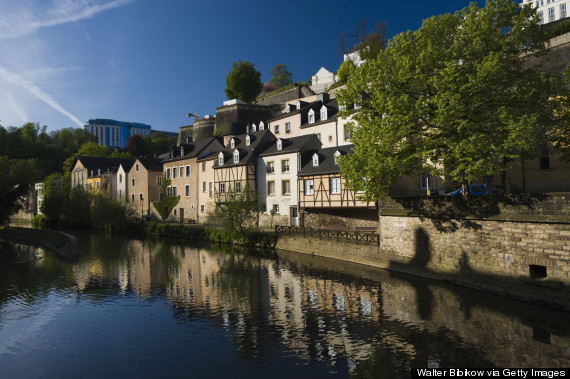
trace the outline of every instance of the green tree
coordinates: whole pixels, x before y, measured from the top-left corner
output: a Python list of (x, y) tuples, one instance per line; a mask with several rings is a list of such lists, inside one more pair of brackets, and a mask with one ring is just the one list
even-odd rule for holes
[(339, 79), (342, 83), (346, 83), (348, 79), (352, 73), (355, 69), (354, 63), (349, 60), (342, 62), (337, 72)]
[(226, 229), (236, 233), (239, 237), (247, 237), (253, 231), (257, 229), (256, 224), (258, 212), (257, 199), (251, 196), (251, 192), (246, 189), (242, 194), (237, 194), (233, 192), (229, 192), (222, 202), (217, 203), (215, 207), (208, 213), (208, 217), (221, 221), (221, 225)]
[(153, 203), (156, 210), (157, 210), (163, 221), (166, 221), (170, 214), (174, 208), (178, 203), (180, 199), (180, 195), (175, 196), (171, 196), (167, 193), (167, 189), (171, 184), (171, 180), (166, 178), (166, 174), (162, 181), (162, 200)]
[(269, 81), (269, 83), (274, 85), (278, 89), (289, 85), (293, 83), (292, 78), (292, 74), (288, 71), (286, 66), (284, 64), (280, 64), (275, 66), (271, 69), (270, 73), (272, 77)]
[(457, 13), (438, 16), (425, 20), (418, 31), (398, 34), (378, 56), (354, 72), (348, 81), (346, 89), (339, 94), (339, 102), (348, 108), (355, 103), (357, 111), (342, 111), (343, 116), (352, 116), (357, 125), (350, 128), (351, 141), (355, 143), (354, 154), (340, 158), (340, 166), (352, 189), (366, 191), (364, 199), (375, 200), (385, 195), (387, 187), (403, 176), (426, 172), (436, 175), (445, 175), (446, 180), (472, 179), (505, 172), (505, 162), (536, 151), (559, 128), (564, 127), (568, 111), (568, 92), (564, 87), (568, 80), (564, 75), (541, 72), (539, 65), (526, 65), (520, 57), (529, 54), (540, 55), (545, 53), (545, 36), (539, 25), (535, 10), (528, 4), (522, 7), (510, 0), (488, 0), (484, 8), (478, 8), (475, 2)]
[(360, 58), (364, 60), (374, 59), (385, 46), (386, 24), (382, 22), (378, 22), (373, 28), (370, 28), (366, 20), (360, 20), (354, 29), (352, 33), (345, 33), (341, 35), (338, 41), (338, 46), (340, 54), (347, 54), (354, 49), (358, 49), (360, 53)]
[(234, 62), (230, 71), (226, 78), (226, 86), (225, 93), (228, 99), (238, 99), (248, 103), (253, 102), (259, 94), (262, 88), (261, 75), (259, 71), (255, 70), (254, 64), (247, 61), (242, 62), (240, 59), (238, 62)]

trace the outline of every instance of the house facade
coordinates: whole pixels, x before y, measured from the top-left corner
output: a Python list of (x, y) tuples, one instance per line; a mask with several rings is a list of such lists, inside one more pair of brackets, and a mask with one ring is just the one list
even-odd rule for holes
[(162, 189), (162, 161), (157, 158), (147, 158), (141, 157), (136, 159), (128, 174), (128, 180), (127, 189), (129, 202), (133, 204), (137, 212), (141, 217), (150, 214), (150, 209), (152, 202), (160, 200), (160, 196)]
[(279, 138), (263, 152), (259, 156), (257, 164), (258, 168), (257, 181), (260, 215), (259, 222), (261, 226), (288, 225), (299, 226), (298, 209), (299, 202), (298, 181), (297, 175), (301, 167), (302, 155), (310, 151), (315, 151), (321, 147), (321, 142), (315, 134), (284, 139)]

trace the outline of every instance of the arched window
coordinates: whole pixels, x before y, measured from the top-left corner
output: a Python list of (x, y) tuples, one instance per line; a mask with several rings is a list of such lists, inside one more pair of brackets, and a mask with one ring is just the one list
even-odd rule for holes
[(321, 120), (326, 120), (328, 115), (327, 109), (326, 106), (323, 105), (320, 110), (320, 116)]
[(282, 140), (280, 139), (278, 139), (276, 143), (277, 150), (280, 150), (278, 151), (282, 150)]
[(310, 123), (314, 123), (315, 121), (315, 113), (313, 109), (311, 109), (308, 114), (308, 122)]
[(316, 153), (312, 156), (313, 166), (314, 167), (318, 167), (319, 163), (319, 157), (317, 153)]
[(236, 149), (233, 154), (233, 162), (235, 163), (239, 163), (239, 159), (240, 159), (239, 155), (239, 151)]
[(230, 143), (230, 148), (234, 149), (235, 147), (235, 139), (233, 138), (231, 138)]
[(221, 166), (225, 165), (224, 164), (224, 156), (222, 152), (220, 152), (218, 156), (218, 164)]

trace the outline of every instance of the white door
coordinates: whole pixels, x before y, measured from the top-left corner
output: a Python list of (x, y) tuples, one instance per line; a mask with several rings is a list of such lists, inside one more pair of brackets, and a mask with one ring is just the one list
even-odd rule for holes
[(298, 211), (297, 207), (291, 207), (290, 210), (290, 226), (298, 226)]

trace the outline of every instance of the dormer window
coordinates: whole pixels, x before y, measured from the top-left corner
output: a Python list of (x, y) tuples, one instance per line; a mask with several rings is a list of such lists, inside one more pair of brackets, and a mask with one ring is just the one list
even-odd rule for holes
[(334, 160), (336, 165), (338, 165), (338, 160), (341, 155), (341, 153), (338, 149), (334, 154)]
[(246, 146), (249, 146), (251, 141), (251, 139), (249, 135), (247, 135), (245, 140), (246, 142)]
[(184, 147), (181, 147), (180, 152), (180, 156), (183, 157), (184, 157)]
[(255, 124), (252, 124), (251, 129), (252, 132), (256, 132), (257, 128)]
[(316, 153), (312, 156), (313, 166), (314, 167), (318, 167), (319, 165), (319, 157), (317, 153)]
[(310, 123), (314, 123), (315, 121), (315, 113), (313, 109), (311, 109), (308, 114), (308, 122)]
[(222, 152), (220, 152), (218, 156), (218, 165), (223, 166), (224, 164), (224, 156)]
[(299, 101), (298, 100), (296, 104), (296, 108), (298, 111), (301, 107), (301, 102)]
[(259, 131), (264, 130), (264, 123), (262, 120), (259, 125), (259, 130), (261, 130)]
[(233, 149), (235, 148), (235, 140), (233, 137), (230, 141), (230, 148)]
[(320, 110), (320, 116), (321, 120), (326, 120), (327, 118), (327, 112), (328, 114), (326, 106), (323, 105)]
[(233, 162), (235, 163), (239, 163), (240, 158), (239, 155), (239, 151), (236, 149), (233, 154)]
[(291, 105), (287, 104), (284, 110), (285, 113), (290, 113), (290, 106)]
[(282, 140), (280, 139), (278, 139), (276, 143), (276, 146), (278, 151), (282, 150)]

